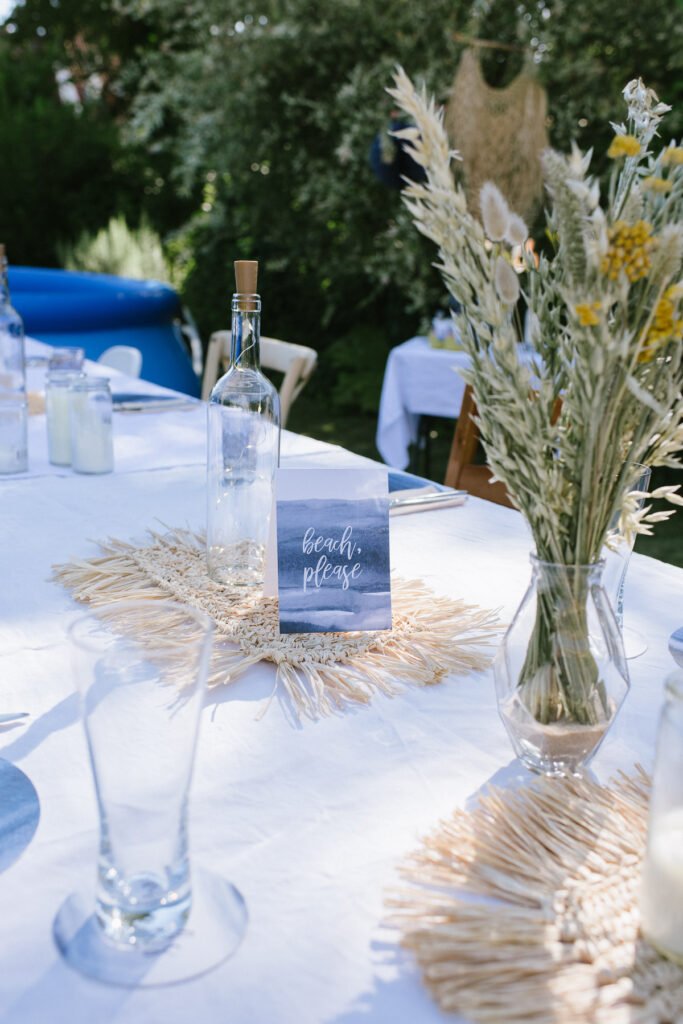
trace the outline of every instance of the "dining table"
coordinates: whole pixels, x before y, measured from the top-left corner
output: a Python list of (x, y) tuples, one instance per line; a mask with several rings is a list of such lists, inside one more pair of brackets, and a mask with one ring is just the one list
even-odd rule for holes
[[(462, 373), (470, 366), (470, 357), (460, 345), (457, 333), (450, 332), (443, 341), (433, 336), (417, 335), (393, 347), (387, 358), (380, 395), (375, 444), (385, 464), (400, 469), (408, 468), (410, 461), (410, 447), (419, 442), (422, 425), (434, 419), (458, 419), (467, 385)], [(531, 364), (536, 355), (528, 340), (525, 326), (525, 335), (519, 346), (519, 358), (522, 363)], [(428, 432), (424, 440), (428, 447), (429, 439)]]
[(380, 398), (376, 435), (376, 445), (384, 463), (404, 470), (410, 463), (410, 446), (417, 442), (421, 417), (456, 419), (459, 414), (465, 390), (465, 382), (459, 371), (469, 366), (469, 358), (466, 352), (452, 347), (436, 347), (427, 336), (416, 336), (391, 348), (387, 358)]
[[(435, 1024), (465, 1020), (438, 1010), (392, 924), (386, 900), (400, 883), (400, 866), (425, 835), (456, 809), (473, 807), (486, 789), (528, 786), (534, 778), (515, 758), (497, 710), (492, 668), (425, 686), (410, 686), (316, 720), (292, 718), (285, 694), (275, 690), (275, 666), (259, 661), (237, 679), (206, 691), (190, 801), (191, 862), (233, 882), (246, 899), (249, 917), (245, 940), (230, 959), (198, 979), (158, 988), (108, 986), (83, 977), (62, 960), (52, 938), (53, 917), (67, 894), (85, 881), (94, 883), (98, 838), (97, 808), (66, 630), (83, 609), (51, 576), (54, 565), (97, 556), (100, 542), (115, 539), (144, 544), (150, 530), (205, 528), (206, 405), (195, 400), (152, 411), (114, 411), (114, 472), (85, 476), (47, 462), (45, 415), (31, 416), (28, 472), (0, 478), (0, 712), (27, 712), (27, 717), (0, 727), (0, 1024), (187, 1024)], [(529, 583), (531, 538), (520, 513), (470, 496), (463, 504), (390, 519), (391, 566), (396, 577), (421, 581), (436, 594), (497, 611), (501, 625), (509, 623)], [(646, 654), (629, 662), (631, 689), (592, 766), (599, 782), (638, 763), (651, 769), (665, 677), (674, 667), (666, 643), (683, 618), (683, 569), (634, 553), (625, 579), (625, 621), (646, 637)], [(280, 462), (285, 466), (330, 469), (368, 466), (370, 460), (328, 443), (283, 430)], [(439, 359), (451, 411), (458, 402), (457, 352), (430, 353), (418, 338), (405, 351)], [(162, 395), (163, 389), (111, 373), (112, 390)], [(28, 350), (38, 362), (46, 350), (35, 344)]]

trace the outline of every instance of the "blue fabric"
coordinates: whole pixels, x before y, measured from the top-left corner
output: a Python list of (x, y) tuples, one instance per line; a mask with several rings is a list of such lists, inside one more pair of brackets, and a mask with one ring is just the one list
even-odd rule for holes
[(399, 490), (420, 488), (426, 486), (431, 486), (435, 487), (439, 490), (446, 490), (446, 486), (416, 475), (396, 470), (390, 470), (388, 474), (388, 482), (389, 492)]
[(369, 154), (369, 162), (372, 170), (378, 179), (387, 187), (395, 189), (403, 189), (406, 184), (405, 178), (415, 182), (420, 182), (426, 180), (426, 173), (423, 167), (416, 163), (408, 153), (402, 140), (390, 137), (388, 148), (393, 154), (390, 162), (385, 162), (383, 150), (383, 136), (407, 126), (411, 123), (407, 118), (394, 118), (389, 121), (388, 127), (376, 135), (371, 144)]

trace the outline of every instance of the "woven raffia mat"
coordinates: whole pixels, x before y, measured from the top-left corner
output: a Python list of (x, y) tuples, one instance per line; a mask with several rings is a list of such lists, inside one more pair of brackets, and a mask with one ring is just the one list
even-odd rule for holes
[(633, 776), (621, 775), (607, 787), (584, 779), (543, 779), (520, 791), (490, 789), (473, 811), (458, 811), (429, 836), (404, 866), (401, 874), (410, 884), (389, 898), (393, 924), (401, 930), (403, 944), (414, 952), (426, 983), (442, 1010), (458, 1012), (480, 1024), (683, 1024), (683, 968), (663, 958), (639, 934), (640, 868), (645, 845), (649, 781), (640, 768)]
[[(216, 623), (219, 641), (215, 643), (209, 685), (228, 683), (261, 659), (277, 664), (276, 688), (283, 687), (295, 715), (316, 718), (351, 705), (368, 703), (377, 691), (393, 696), (404, 683), (423, 685), (437, 683), (450, 674), (460, 675), (485, 669), (502, 631), (495, 613), (434, 595), (423, 583), (392, 579), (393, 628), (389, 631), (315, 634), (279, 634), (277, 599), (245, 594), (244, 588), (229, 588), (212, 582), (206, 571), (204, 538), (188, 531), (175, 530), (162, 534), (150, 532), (150, 543), (141, 547), (114, 539), (100, 545), (103, 556), (54, 567), (54, 577), (71, 591), (77, 600), (95, 605), (139, 598), (172, 598), (207, 612)], [(143, 637), (145, 625), (139, 614), (131, 626)], [(169, 637), (174, 624), (169, 620)]]

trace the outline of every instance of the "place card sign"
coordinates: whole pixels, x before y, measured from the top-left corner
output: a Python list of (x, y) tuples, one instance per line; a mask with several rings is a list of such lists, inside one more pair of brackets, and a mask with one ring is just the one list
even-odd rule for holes
[(280, 633), (338, 632), (391, 629), (391, 613), (389, 534), (389, 510), (386, 472), (378, 469), (279, 469), (276, 478), (276, 530)]

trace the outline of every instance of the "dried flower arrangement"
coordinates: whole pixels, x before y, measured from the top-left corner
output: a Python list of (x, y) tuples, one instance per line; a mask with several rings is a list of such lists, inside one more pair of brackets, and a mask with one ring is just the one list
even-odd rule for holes
[[(415, 124), (398, 133), (426, 173), (426, 182), (408, 184), (403, 196), (417, 228), (438, 245), (440, 271), (463, 312), (454, 315), (472, 365), (467, 373), (477, 404), (480, 429), (489, 464), (529, 523), (540, 561), (576, 568), (596, 562), (616, 514), (625, 533), (646, 532), (673, 511), (655, 512), (632, 489), (641, 471), (636, 464), (682, 466), (683, 431), (683, 148), (673, 144), (656, 153), (649, 149), (667, 107), (638, 79), (624, 89), (629, 125), (613, 125), (615, 134), (608, 153), (614, 164), (603, 209), (599, 182), (588, 174), (591, 157), (575, 148), (568, 157), (551, 150), (543, 154), (544, 175), (550, 203), (546, 229), (555, 251), (536, 260), (527, 255), (522, 276), (513, 268), (513, 247), (523, 246), (528, 230), (492, 182), (480, 191), (481, 223), (468, 211), (464, 191), (454, 182), (448, 141), (435, 102), (416, 89), (401, 68), (389, 92)], [(553, 651), (553, 607), (539, 602), (538, 628), (517, 686), (527, 695), (527, 707), (539, 722), (597, 722), (602, 701), (595, 699), (596, 669), (586, 647), (575, 678)], [(521, 358), (517, 304), (522, 288), (528, 309), (532, 357)], [(666, 486), (649, 495), (683, 506), (678, 486)], [(576, 594), (575, 631), (579, 635), (586, 622)]]

